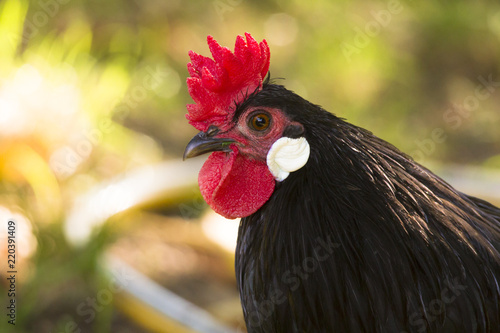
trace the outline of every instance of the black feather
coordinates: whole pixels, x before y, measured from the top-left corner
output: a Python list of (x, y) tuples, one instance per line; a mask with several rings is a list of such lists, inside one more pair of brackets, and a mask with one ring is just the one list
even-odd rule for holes
[(350, 124), (278, 85), (266, 84), (263, 90), (253, 95), (239, 107), (268, 106), (281, 108), (291, 119), (303, 125), (304, 135), (311, 147), (311, 155), (307, 164), (280, 183), (267, 203), (254, 214), (241, 220), (236, 256), (236, 271), (248, 332), (500, 332), (500, 209), (484, 201), (461, 193), (391, 145), (363, 129)]

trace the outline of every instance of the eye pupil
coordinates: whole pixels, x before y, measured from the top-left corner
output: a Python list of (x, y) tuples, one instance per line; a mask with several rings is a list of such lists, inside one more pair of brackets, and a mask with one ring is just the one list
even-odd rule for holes
[(257, 114), (251, 118), (251, 127), (253, 127), (253, 129), (260, 131), (264, 130), (269, 127), (270, 120), (269, 116), (266, 114)]
[(267, 120), (263, 117), (261, 117), (257, 116), (255, 120), (255, 123), (256, 127), (260, 128), (266, 126), (267, 122)]

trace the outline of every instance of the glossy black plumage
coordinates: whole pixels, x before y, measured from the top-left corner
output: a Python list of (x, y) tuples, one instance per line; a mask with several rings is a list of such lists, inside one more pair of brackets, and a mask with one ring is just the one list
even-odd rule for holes
[(236, 273), (248, 332), (500, 332), (500, 210), (486, 202), (458, 192), (441, 179), (386, 142), (365, 130), (350, 124), (278, 85), (266, 83), (263, 90), (249, 97), (238, 109), (260, 105), (280, 108), (291, 118), (304, 126), (305, 136), (311, 147), (309, 162), (277, 186), (269, 201), (255, 213), (241, 220), (236, 255)]

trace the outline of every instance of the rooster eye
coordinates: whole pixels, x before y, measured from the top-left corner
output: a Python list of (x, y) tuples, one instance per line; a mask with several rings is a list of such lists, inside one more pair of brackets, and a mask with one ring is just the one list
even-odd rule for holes
[(249, 124), (251, 128), (258, 131), (262, 131), (268, 128), (270, 124), (270, 116), (267, 114), (263, 113), (259, 113), (254, 115), (250, 118)]

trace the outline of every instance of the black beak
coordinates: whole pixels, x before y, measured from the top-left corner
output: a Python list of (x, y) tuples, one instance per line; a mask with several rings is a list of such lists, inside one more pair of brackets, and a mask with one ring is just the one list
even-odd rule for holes
[(199, 133), (191, 139), (192, 140), (188, 143), (184, 152), (183, 159), (191, 158), (210, 152), (218, 151), (231, 152), (231, 149), (229, 148), (230, 144), (236, 142), (235, 140), (227, 138), (217, 138), (213, 136), (219, 131), (208, 130), (208, 133), (202, 132)]

